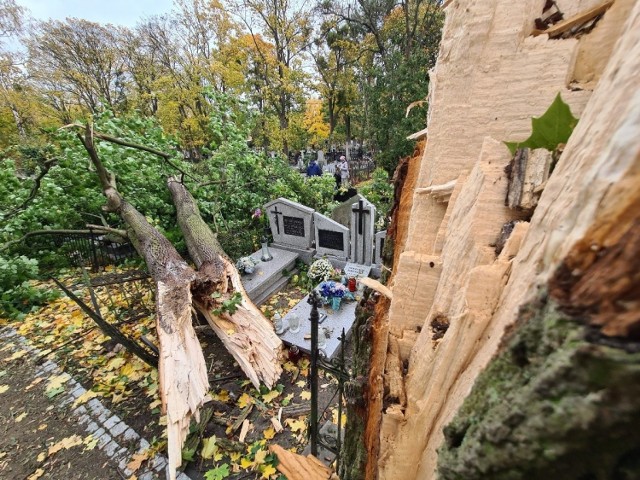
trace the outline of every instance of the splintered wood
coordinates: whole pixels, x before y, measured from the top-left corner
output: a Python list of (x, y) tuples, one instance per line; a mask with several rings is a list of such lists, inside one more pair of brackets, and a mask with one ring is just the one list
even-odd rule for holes
[(509, 177), (509, 185), (505, 204), (511, 208), (526, 210), (533, 210), (536, 206), (545, 184), (550, 174), (552, 158), (552, 152), (545, 149), (539, 149), (531, 150), (527, 148), (522, 148), (517, 150), (515, 155), (512, 161), (506, 169)]
[(283, 474), (289, 480), (327, 480), (332, 478), (332, 471), (318, 460), (315, 456), (309, 455), (305, 457), (288, 451), (277, 445), (270, 445), (269, 450), (278, 457), (279, 462), (276, 469)]
[[(163, 408), (167, 416), (168, 449), (170, 479), (175, 478), (175, 470), (181, 465), (182, 447), (189, 432), (191, 418), (199, 419), (199, 410), (205, 401), (209, 387), (205, 359), (191, 322), (191, 296), (188, 284), (181, 287), (158, 282), (157, 287), (158, 310), (157, 327), (160, 345), (159, 378), (160, 392)], [(165, 308), (170, 304), (174, 308)], [(175, 305), (178, 301), (182, 305)]]
[[(279, 357), (282, 350), (282, 342), (275, 333), (271, 324), (249, 298), (244, 289), (238, 272), (234, 265), (226, 256), (213, 233), (201, 217), (195, 201), (183, 184), (172, 178), (167, 182), (178, 212), (178, 222), (184, 236), (190, 254), (198, 268), (199, 277), (194, 295), (194, 305), (203, 316), (256, 388), (262, 383), (271, 389), (282, 373)], [(232, 298), (234, 293), (242, 296), (235, 312), (214, 313), (213, 305)], [(218, 299), (211, 298), (214, 293), (221, 294)]]

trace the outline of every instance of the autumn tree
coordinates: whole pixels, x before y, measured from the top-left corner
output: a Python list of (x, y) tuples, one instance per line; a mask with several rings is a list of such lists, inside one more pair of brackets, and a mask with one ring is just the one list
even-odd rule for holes
[[(360, 116), (357, 120), (362, 125), (363, 137), (370, 138), (379, 151), (378, 160), (387, 170), (392, 171), (400, 158), (409, 154), (413, 146), (406, 140), (406, 136), (422, 128), (426, 115), (426, 99), (428, 88), (428, 70), (435, 64), (443, 16), (439, 0), (404, 0), (399, 3), (385, 0), (362, 0), (345, 3), (335, 0), (326, 0), (319, 6), (329, 20), (340, 26), (348, 26), (348, 29), (342, 29), (340, 35), (351, 39), (358, 47), (358, 58), (357, 75), (360, 94)], [(407, 108), (413, 104), (414, 108), (407, 112)]]
[(30, 75), (42, 93), (59, 114), (63, 122), (70, 122), (79, 111), (97, 112), (101, 108), (107, 107), (115, 111), (125, 110), (127, 106), (125, 64), (124, 60), (118, 49), (118, 36), (120, 29), (112, 25), (107, 26), (81, 19), (69, 18), (64, 21), (53, 20), (37, 23), (33, 28), (26, 42), (28, 53), (27, 67)]
[[(300, 106), (303, 94), (302, 87), (306, 75), (302, 68), (306, 49), (309, 44), (312, 32), (311, 11), (305, 4), (296, 4), (288, 0), (236, 0), (234, 7), (254, 40), (256, 50), (263, 60), (263, 66), (269, 66), (268, 53), (261, 38), (273, 45), (273, 53), (275, 57), (275, 73), (272, 84), (263, 86), (264, 102), (276, 113), (281, 131), (285, 131), (289, 128), (290, 114), (293, 109)], [(288, 155), (289, 143), (285, 135), (282, 141), (283, 152)]]

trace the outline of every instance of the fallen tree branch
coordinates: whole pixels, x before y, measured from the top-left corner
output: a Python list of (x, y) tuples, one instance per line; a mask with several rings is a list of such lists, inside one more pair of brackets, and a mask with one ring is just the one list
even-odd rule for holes
[[(173, 155), (147, 146), (102, 133), (93, 131), (93, 137), (126, 147), (135, 149), (147, 152), (160, 157), (170, 166), (177, 171), (183, 176), (189, 178), (194, 181), (199, 181), (195, 177), (186, 172), (170, 160)], [(87, 127), (81, 124), (73, 123), (60, 128), (62, 129), (69, 128), (79, 128), (83, 129)]]
[[(193, 291), (194, 297), (194, 305), (202, 314), (256, 388), (262, 383), (272, 389), (282, 372), (279, 356), (282, 350), (282, 343), (275, 333), (271, 324), (249, 298), (242, 285), (239, 274), (220, 246), (214, 234), (202, 219), (194, 199), (183, 184), (174, 178), (170, 178), (167, 183), (178, 213), (178, 222), (190, 255), (198, 269), (199, 278)], [(241, 294), (241, 300), (234, 312), (216, 313), (216, 306), (231, 298), (236, 293)], [(219, 299), (211, 296), (217, 292)]]
[(205, 401), (209, 387), (205, 359), (191, 322), (191, 284), (196, 278), (196, 272), (190, 268), (167, 239), (148, 223), (145, 217), (121, 196), (116, 187), (115, 176), (104, 167), (94, 146), (92, 128), (87, 124), (84, 136), (77, 134), (96, 169), (107, 203), (105, 209), (119, 214), (127, 226), (129, 237), (137, 251), (144, 258), (150, 273), (156, 283), (156, 296), (157, 310), (156, 324), (159, 341), (159, 388), (163, 410), (167, 416), (169, 475), (171, 480), (175, 480), (177, 467), (182, 464), (181, 451), (189, 430), (189, 425), (192, 417), (198, 420), (199, 410)]
[(19, 205), (15, 207), (8, 212), (2, 214), (2, 219), (4, 220), (14, 216), (15, 215), (26, 208), (35, 198), (40, 187), (42, 179), (46, 176), (52, 166), (56, 163), (57, 159), (50, 159), (43, 163), (39, 174), (34, 180), (34, 184), (31, 189), (29, 196)]

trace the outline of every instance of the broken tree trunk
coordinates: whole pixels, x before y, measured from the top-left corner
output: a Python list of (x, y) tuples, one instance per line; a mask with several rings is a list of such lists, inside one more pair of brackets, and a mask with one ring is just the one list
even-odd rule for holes
[[(256, 388), (262, 383), (272, 389), (282, 372), (279, 357), (282, 347), (282, 343), (275, 333), (271, 324), (249, 298), (242, 285), (239, 274), (220, 246), (214, 234), (202, 219), (195, 201), (184, 185), (175, 178), (170, 178), (167, 183), (177, 210), (178, 222), (184, 236), (190, 255), (198, 269), (199, 276), (194, 289), (194, 305), (205, 318)], [(220, 305), (232, 299), (238, 293), (240, 297), (236, 311), (220, 312)]]
[(191, 284), (196, 278), (196, 272), (188, 266), (168, 240), (146, 221), (145, 217), (121, 197), (117, 190), (114, 175), (104, 167), (94, 146), (91, 128), (87, 125), (84, 136), (78, 135), (96, 168), (107, 203), (106, 210), (118, 213), (126, 224), (129, 237), (137, 250), (144, 259), (156, 285), (157, 318), (156, 323), (159, 340), (159, 388), (163, 409), (167, 416), (169, 470), (171, 480), (176, 479), (176, 469), (182, 464), (182, 446), (189, 432), (189, 425), (192, 417), (198, 419), (199, 409), (205, 402), (209, 387), (204, 356), (191, 322)]

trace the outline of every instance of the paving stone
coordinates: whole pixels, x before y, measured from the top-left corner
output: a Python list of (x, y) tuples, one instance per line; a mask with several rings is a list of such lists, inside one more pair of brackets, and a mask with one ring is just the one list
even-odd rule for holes
[(105, 428), (99, 428), (99, 429), (92, 433), (92, 434), (94, 438), (98, 438), (105, 434), (106, 433), (104, 429)]
[(113, 440), (112, 440), (104, 447), (104, 451), (109, 457), (113, 457), (118, 449), (119, 448), (119, 444)]
[[(85, 414), (80, 416), (79, 417), (77, 421), (80, 425), (91, 422), (91, 417), (88, 415)], [(95, 424), (97, 430), (97, 426), (94, 422), (94, 426)]]
[(93, 434), (98, 431), (100, 427), (99, 428), (98, 424), (92, 421), (88, 424), (87, 429), (88, 431)]
[(149, 442), (147, 440), (143, 439), (141, 439), (139, 444), (140, 446), (140, 451), (142, 451), (147, 450), (150, 446)]
[(109, 429), (111, 433), (114, 437), (116, 437), (122, 434), (128, 427), (126, 423), (122, 422), (120, 422), (115, 425)]
[(150, 463), (151, 468), (155, 470), (159, 470), (164, 468), (167, 464), (166, 460), (163, 456), (159, 455), (157, 455)]
[(98, 415), (98, 419), (97, 420), (99, 423), (104, 425), (108, 420), (111, 416), (111, 412), (105, 409), (102, 413)]
[(154, 474), (151, 472), (146, 472), (138, 477), (139, 480), (153, 480), (154, 478)]
[(78, 416), (85, 415), (86, 415), (89, 413), (87, 409), (83, 406), (82, 405), (73, 410), (73, 413)]
[(102, 449), (113, 440), (110, 434), (106, 432), (103, 433), (103, 434), (99, 436), (98, 441), (98, 446), (101, 450)]
[(104, 426), (106, 429), (110, 429), (122, 420), (116, 415), (113, 415), (104, 422)]
[(123, 440), (126, 441), (137, 441), (140, 437), (133, 429), (129, 428), (124, 432), (123, 436)]
[(80, 385), (79, 384), (71, 391), (71, 395), (75, 398), (77, 398), (84, 394), (86, 391), (86, 389)]
[(90, 400), (87, 404), (93, 415), (100, 415), (104, 410), (102, 403), (98, 400), (94, 398)]

